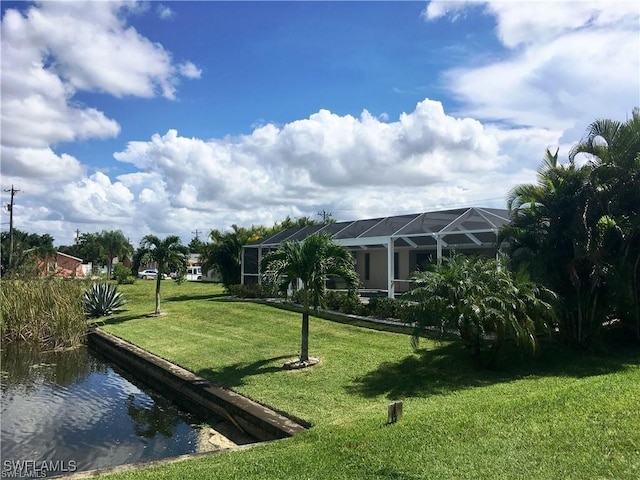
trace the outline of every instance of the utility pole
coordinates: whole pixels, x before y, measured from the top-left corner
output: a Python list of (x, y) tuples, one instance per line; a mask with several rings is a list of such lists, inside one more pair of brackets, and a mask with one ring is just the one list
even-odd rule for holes
[(199, 233), (204, 233), (200, 230), (196, 229), (197, 230), (190, 232), (194, 234), (195, 234), (195, 239), (198, 240), (199, 238)]
[(76, 236), (75, 241), (77, 245), (79, 242), (80, 234), (80, 230), (78, 229), (76, 229)]
[(329, 212), (327, 212), (323, 209), (322, 211), (317, 213), (317, 215), (322, 217), (322, 222), (323, 224), (327, 224), (331, 216), (333, 215)]
[(12, 266), (13, 248), (14, 250), (13, 241), (13, 215), (14, 197), (16, 193), (21, 190), (15, 190), (13, 184), (12, 184), (10, 189), (5, 189), (4, 192), (10, 192), (11, 197), (10, 198), (10, 202), (7, 206), (10, 216), (10, 230), (9, 228), (10, 243), (9, 260), (8, 267), (11, 268)]

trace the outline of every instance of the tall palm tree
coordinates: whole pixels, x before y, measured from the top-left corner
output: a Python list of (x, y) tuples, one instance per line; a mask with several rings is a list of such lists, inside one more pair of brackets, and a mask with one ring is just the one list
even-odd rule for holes
[(557, 160), (558, 152), (552, 154), (548, 151), (538, 172), (537, 183), (515, 186), (508, 198), (508, 206), (512, 214), (512, 224), (501, 231), (501, 240), (507, 240), (510, 245), (510, 252), (515, 268), (526, 267), (530, 269), (536, 281), (542, 281), (564, 298), (565, 313), (561, 318), (560, 331), (567, 339), (586, 348), (599, 334), (606, 311), (603, 301), (602, 272), (594, 266), (594, 258), (587, 247), (596, 243), (597, 231), (594, 219), (597, 215), (597, 209), (593, 199), (593, 187), (590, 181), (590, 169), (571, 161), (567, 164), (559, 164)]
[(640, 341), (640, 107), (633, 110), (631, 118), (624, 122), (607, 119), (596, 120), (588, 127), (582, 140), (571, 149), (569, 158), (573, 159), (580, 154), (586, 154), (588, 159), (587, 167), (591, 170), (591, 182), (593, 186), (593, 200), (597, 207), (598, 214), (594, 219), (598, 235), (597, 240), (590, 245), (592, 256), (597, 259), (599, 268), (607, 273), (607, 279), (610, 285), (610, 300), (619, 318), (632, 325), (636, 339)]
[(103, 230), (99, 237), (99, 241), (105, 251), (107, 258), (107, 273), (109, 278), (111, 277), (113, 264), (113, 259), (117, 257), (121, 259), (126, 255), (130, 255), (133, 250), (133, 248), (130, 243), (121, 230), (113, 231), (107, 231)]
[(316, 308), (324, 305), (327, 276), (336, 276), (346, 280), (349, 290), (355, 290), (359, 284), (359, 278), (354, 268), (354, 260), (348, 249), (333, 242), (329, 235), (313, 235), (300, 242), (283, 242), (277, 250), (269, 253), (263, 258), (261, 266), (266, 281), (276, 284), (282, 289), (286, 291), (288, 285), (299, 281), (303, 300), (301, 347), (299, 358), (300, 363), (309, 362), (309, 316), (311, 304)]
[(140, 245), (140, 250), (143, 254), (143, 263), (150, 261), (156, 261), (158, 273), (156, 279), (156, 288), (155, 315), (160, 315), (160, 293), (163, 274), (168, 273), (168, 265), (174, 266), (180, 271), (186, 271), (188, 252), (188, 247), (182, 245), (179, 237), (174, 235), (168, 236), (163, 240), (154, 235), (148, 235), (142, 238)]
[[(584, 347), (588, 347), (596, 340), (606, 320), (620, 319), (633, 327), (636, 338), (640, 341), (640, 109), (635, 108), (631, 118), (624, 122), (606, 119), (593, 122), (587, 129), (583, 139), (570, 150), (568, 165), (558, 165), (556, 156), (549, 153), (539, 172), (537, 185), (520, 185), (511, 192), (508, 203), (513, 215), (512, 225), (504, 230), (502, 237), (510, 241), (513, 259), (526, 258), (542, 272), (546, 272), (546, 279), (558, 293), (564, 297), (565, 313), (561, 330), (571, 340)], [(580, 168), (575, 164), (579, 154), (587, 154), (588, 161)]]

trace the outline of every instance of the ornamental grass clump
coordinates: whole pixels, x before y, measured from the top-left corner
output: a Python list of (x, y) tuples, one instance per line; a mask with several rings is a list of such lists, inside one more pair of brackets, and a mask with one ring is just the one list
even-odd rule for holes
[(76, 280), (67, 280), (49, 277), (6, 280), (0, 281), (0, 300), (2, 316), (0, 323), (2, 342), (24, 342), (51, 349), (71, 347), (83, 343), (86, 330), (86, 321), (82, 305), (82, 297), (85, 286), (83, 282)]
[(83, 305), (86, 316), (90, 318), (96, 318), (112, 314), (119, 308), (126, 303), (122, 293), (117, 291), (117, 287), (110, 283), (94, 283), (93, 286), (84, 293), (83, 301)]

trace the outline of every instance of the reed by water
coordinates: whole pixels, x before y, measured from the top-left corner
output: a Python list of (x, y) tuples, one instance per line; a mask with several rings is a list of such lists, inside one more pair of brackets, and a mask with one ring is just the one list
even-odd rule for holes
[(0, 327), (3, 342), (25, 342), (49, 349), (72, 347), (83, 343), (86, 330), (86, 320), (82, 305), (82, 297), (87, 285), (84, 281), (65, 279), (52, 277), (43, 278), (3, 279), (0, 282), (0, 300), (1, 310)]

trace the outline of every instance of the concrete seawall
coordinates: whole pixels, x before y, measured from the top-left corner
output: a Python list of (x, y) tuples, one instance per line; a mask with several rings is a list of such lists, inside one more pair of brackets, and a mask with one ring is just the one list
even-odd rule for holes
[(215, 385), (211, 382), (134, 345), (120, 338), (94, 327), (88, 331), (88, 345), (132, 374), (169, 397), (184, 408), (206, 417), (213, 415), (226, 419), (242, 431), (261, 441), (266, 441), (289, 437), (304, 430), (304, 426), (270, 409), (232, 391)]

